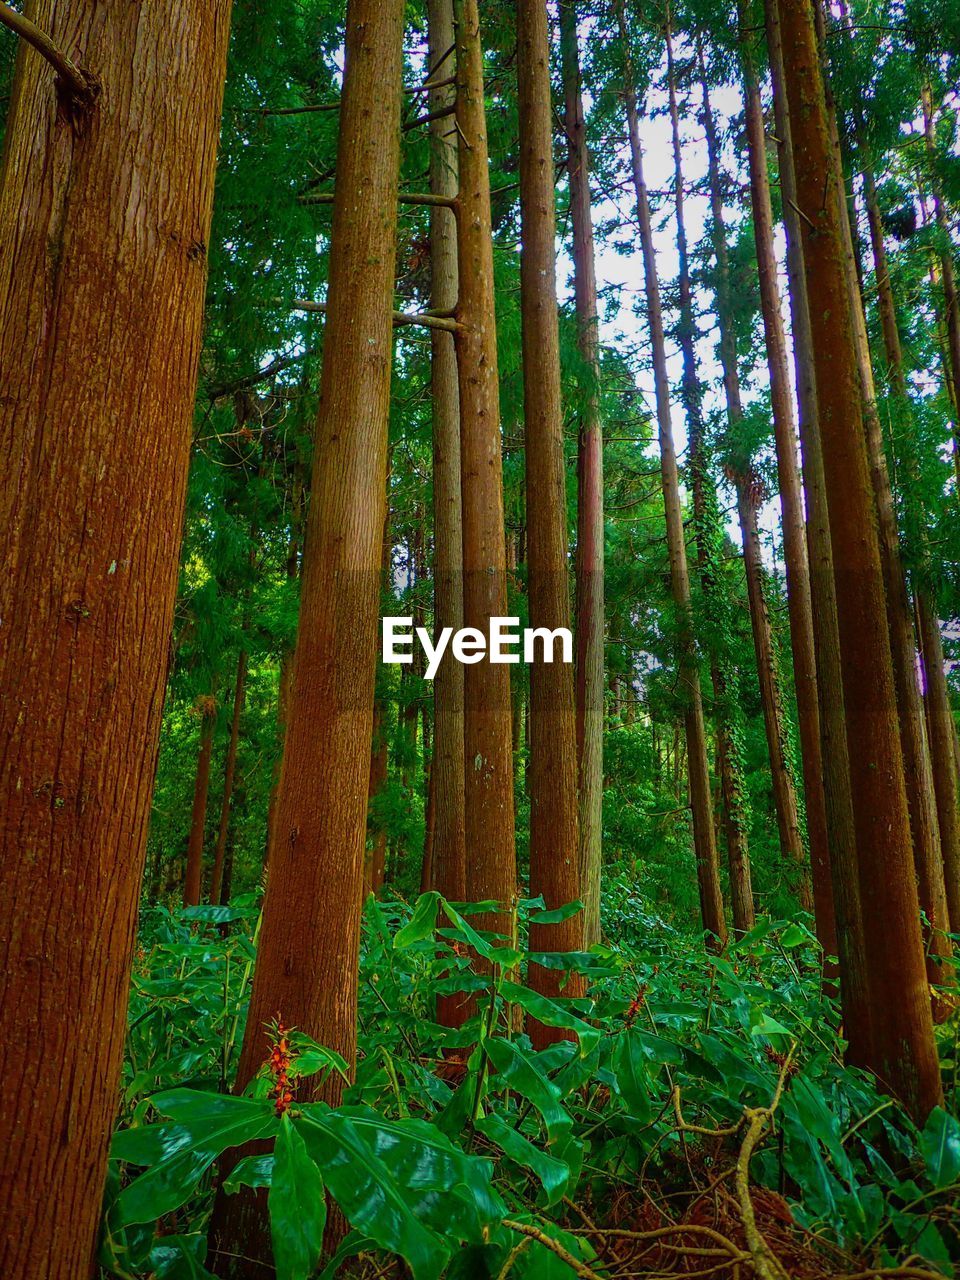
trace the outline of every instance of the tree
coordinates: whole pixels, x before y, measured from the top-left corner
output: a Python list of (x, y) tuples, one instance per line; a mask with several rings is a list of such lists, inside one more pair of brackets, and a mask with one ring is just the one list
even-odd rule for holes
[(669, 383), (658, 277), (648, 197), (644, 178), (636, 99), (629, 68), (625, 96), (630, 144), (631, 164), (643, 258), (647, 315), (653, 355), (663, 494), (672, 592), (679, 628), (678, 666), (683, 689), (687, 758), (701, 916), (704, 930), (721, 944), (726, 937), (713, 818), (701, 686), (693, 638), (689, 576), (669, 394)]
[[(556, 280), (553, 150), (548, 21), (545, 0), (517, 0), (517, 66), (520, 145), (520, 195), (522, 226), (521, 289), (524, 395), (529, 625), (549, 631), (570, 627), (566, 534), (566, 500)], [(530, 895), (542, 895), (549, 911), (579, 898), (580, 878), (577, 815), (577, 762), (574, 688), (566, 664), (535, 660), (530, 671)], [(533, 951), (574, 951), (583, 948), (580, 915), (553, 925), (531, 924), (530, 945)], [(564, 971), (531, 965), (528, 980), (533, 988), (549, 996), (559, 995)], [(543, 1047), (563, 1034), (536, 1022), (529, 1028), (535, 1047)]]
[[(356, 991), (386, 486), (399, 150), (403, 8), (401, 0), (349, 0), (322, 377), (307, 527), (300, 617), (258, 952), (235, 1087), (243, 1089), (266, 1058), (264, 1024), (277, 1016), (354, 1062), (356, 1043)], [(252, 1195), (219, 1203), (212, 1230), (220, 1274), (259, 1273), (270, 1246), (259, 1206)], [(325, 1085), (324, 1097), (336, 1101), (344, 1083), (335, 1073)], [(240, 1266), (235, 1254), (254, 1260)]]
[(580, 873), (585, 902), (584, 939), (589, 944), (599, 939), (599, 897), (602, 833), (604, 668), (604, 529), (603, 506), (603, 432), (599, 406), (599, 346), (597, 293), (587, 145), (580, 74), (576, 0), (563, 0), (559, 3), (561, 71), (573, 241), (574, 285), (579, 347), (587, 383), (582, 405), (579, 441), (575, 611), (576, 627), (576, 696), (580, 791), (579, 813)]
[(128, 987), (167, 660), (199, 352), (216, 149), (228, 34), (229, 2), (186, 0), (175, 24), (157, 3), (140, 4), (133, 24), (128, 6), (81, 0), (67, 8), (41, 0), (30, 12), (40, 29), (84, 64), (89, 93), (59, 78), (35, 50), (23, 46), (18, 55), (0, 191), (0, 237), (5, 247), (0, 277), (0, 421), (9, 459), (0, 499), (3, 532), (0, 646), (0, 829), (2, 833), (0, 924), (6, 959), (0, 985), (0, 1026), (7, 1044), (18, 1043), (30, 1090), (9, 1091), (0, 1109), (1, 1166), (7, 1197), (0, 1233), (1, 1270), (27, 1279), (90, 1273), (124, 1043)]
[[(458, 225), (459, 292), (456, 341), (460, 406), (464, 625), (487, 635), (490, 617), (507, 615), (506, 555), (503, 511), (502, 466), (490, 200), (482, 51), (477, 0), (455, 0), (456, 72), (456, 121), (459, 143), (460, 208)], [(464, 676), (465, 816), (466, 828), (466, 893), (470, 901), (497, 900), (500, 909), (484, 917), (487, 926), (510, 936), (512, 928), (511, 911), (516, 892), (511, 701), (509, 667), (485, 660), (468, 666)]]
[(859, 884), (872, 1011), (870, 1061), (878, 1077), (921, 1119), (941, 1098), (939, 1072), (926, 986), (909, 821), (899, 736), (876, 512), (865, 445), (859, 372), (843, 260), (839, 193), (832, 158), (824, 92), (812, 12), (805, 4), (779, 5), (798, 203), (803, 213), (803, 247), (808, 296), (818, 300), (811, 321), (829, 522), (834, 556), (841, 666), (848, 741), (857, 746), (849, 755), (852, 797), (860, 874)]
[(190, 829), (188, 842), (183, 895), (183, 906), (198, 906), (201, 897), (202, 865), (213, 742), (217, 716), (216, 702), (212, 695), (205, 695), (198, 699), (194, 709), (201, 722)]

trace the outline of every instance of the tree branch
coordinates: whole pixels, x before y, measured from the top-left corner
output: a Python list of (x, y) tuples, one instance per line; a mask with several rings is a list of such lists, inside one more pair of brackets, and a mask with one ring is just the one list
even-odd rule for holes
[(56, 70), (56, 85), (73, 119), (85, 116), (92, 110), (101, 87), (97, 77), (71, 60), (50, 37), (31, 20), (13, 9), (5, 0), (0, 0), (0, 25), (5, 25), (34, 48)]

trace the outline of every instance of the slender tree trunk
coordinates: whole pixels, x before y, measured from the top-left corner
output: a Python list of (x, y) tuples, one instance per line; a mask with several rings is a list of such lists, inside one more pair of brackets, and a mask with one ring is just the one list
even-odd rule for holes
[[(431, 330), (431, 381), (433, 428), (434, 558), (434, 612), (436, 632), (449, 625), (455, 632), (463, 627), (463, 568), (459, 394), (454, 336), (448, 332)], [(464, 799), (464, 667), (449, 657), (441, 663), (434, 680), (434, 742), (431, 781), (433, 804), (432, 887), (451, 901), (463, 901), (466, 896), (466, 869)], [(437, 206), (431, 210), (431, 307), (448, 312), (457, 306), (457, 230), (454, 210)], [(457, 141), (448, 116), (431, 122), (430, 191), (449, 197), (457, 196), (458, 176)], [(430, 78), (447, 79), (451, 70), (446, 56), (454, 43), (453, 0), (428, 0)], [(455, 98), (453, 85), (431, 91), (430, 111), (448, 108)]]
[[(944, 301), (944, 318), (947, 335), (954, 406), (960, 406), (960, 302), (957, 291), (953, 257), (948, 247), (940, 251), (940, 267)], [(928, 81), (923, 86), (921, 95), (924, 121), (924, 131), (927, 156), (932, 161), (936, 154), (935, 123), (931, 87)], [(943, 238), (944, 247), (949, 244), (949, 231), (946, 211), (938, 182), (934, 179), (931, 185), (935, 220)]]
[(213, 741), (216, 722), (216, 703), (211, 695), (197, 700), (195, 711), (201, 718), (198, 755), (187, 849), (182, 905), (186, 907), (199, 905), (201, 895), (203, 854)]
[(239, 740), (239, 733), (245, 698), (247, 655), (243, 649), (238, 656), (230, 734), (225, 764), (222, 804), (213, 864), (209, 899), (212, 905), (219, 903), (223, 879), (223, 866), (229, 828)]
[[(702, 387), (698, 373), (695, 340), (696, 331), (685, 222), (681, 139), (671, 32), (668, 25), (666, 35), (669, 103), (674, 161), (676, 232), (678, 263), (679, 315), (677, 333), (682, 359), (681, 393), (687, 418), (689, 472), (693, 500), (698, 570), (708, 607), (721, 608), (714, 552), (720, 518), (715, 490), (707, 469), (703, 446)], [(717, 730), (717, 762), (723, 808), (734, 929), (738, 937), (754, 926), (755, 918), (744, 796), (742, 760), (734, 725), (737, 672), (725, 669), (717, 652), (709, 653)], [(639, 126), (630, 129), (631, 146), (639, 146)], [(633, 96), (632, 76), (628, 76), (627, 95)], [(627, 39), (621, 22), (621, 38)]]
[(625, 92), (632, 169), (644, 267), (645, 293), (653, 359), (664, 502), (672, 595), (679, 622), (679, 674), (684, 700), (683, 714), (688, 751), (688, 771), (702, 923), (704, 929), (720, 944), (727, 939), (712, 809), (701, 686), (693, 639), (690, 586), (676, 456), (671, 417), (665, 338), (648, 196), (644, 178), (636, 98), (628, 62)]
[[(464, 579), (464, 625), (487, 635), (490, 617), (507, 615), (506, 561), (502, 485), (502, 469), (490, 199), (482, 53), (477, 0), (454, 0), (457, 67), (456, 121), (459, 143), (460, 212), (458, 222), (459, 288), (457, 346), (461, 425), (461, 484)], [(510, 677), (507, 664), (493, 664), (487, 659), (468, 666), (464, 674), (466, 893), (470, 901), (497, 900), (501, 909), (480, 918), (483, 925), (509, 935), (516, 882)]]
[(753, 216), (761, 305), (770, 382), (784, 546), (788, 605), (814, 906), (818, 937), (826, 954), (836, 954), (837, 940), (830, 867), (827, 817), (824, 789), (810, 577), (796, 430), (789, 383), (787, 348), (781, 310), (760, 87), (750, 43), (745, 3), (740, 0), (739, 15), (744, 76), (744, 91)]
[[(797, 868), (800, 903), (806, 910), (812, 909), (813, 902), (799, 822), (798, 807), (793, 777), (786, 751), (786, 728), (780, 682), (764, 586), (764, 571), (759, 546), (756, 516), (757, 496), (750, 468), (738, 467), (734, 475), (752, 629), (781, 854)], [(719, 143), (711, 106), (702, 51), (697, 45), (703, 101), (703, 116), (707, 145), (713, 241), (717, 274), (716, 296), (720, 354), (728, 424), (734, 429), (743, 418), (735, 333), (732, 320), (727, 243), (723, 220), (723, 202), (720, 181)]]
[(0, 1181), (5, 1189), (0, 1226), (0, 1274), (27, 1280), (90, 1275), (126, 1030), (127, 996), (168, 657), (202, 320), (214, 172), (230, 9), (228, 0), (186, 0), (173, 24), (167, 6), (80, 0), (70, 6), (39, 0), (28, 8), (33, 21), (94, 74), (102, 90), (94, 104), (75, 100), (36, 51), (24, 45), (19, 50), (6, 132), (0, 208), (0, 427), (4, 462), (0, 490), (0, 845), (1, 1030), (5, 1044), (16, 1045), (25, 1088), (8, 1088), (0, 1105)]
[[(391, 361), (403, 17), (403, 0), (349, 0), (330, 262), (329, 296), (297, 645), (269, 875), (247, 1024), (238, 1067), (237, 1089), (245, 1087), (265, 1058), (264, 1023), (278, 1016), (354, 1062), (356, 1050), (356, 990), (383, 534), (386, 505), (387, 441)], [(221, 1275), (261, 1274), (271, 1253), (261, 1197), (239, 1196), (217, 1201), (212, 1232)], [(332, 1077), (319, 1090), (326, 1101), (339, 1101), (343, 1082)]]
[(604, 569), (603, 446), (599, 399), (599, 341), (597, 295), (588, 157), (581, 86), (576, 0), (559, 0), (561, 68), (564, 97), (564, 115), (573, 233), (574, 288), (580, 350), (591, 384), (582, 409), (578, 457), (578, 501), (576, 561), (576, 705), (579, 766), (579, 826), (581, 887), (585, 903), (584, 940), (588, 945), (599, 939), (602, 848), (603, 718), (604, 700)]
[(765, 18), (772, 77), (775, 126), (779, 144), (779, 173), (782, 190), (800, 434), (808, 518), (806, 528), (814, 632), (826, 809), (830, 836), (830, 863), (840, 964), (840, 989), (849, 1060), (863, 1066), (870, 1060), (870, 1018), (857, 857), (840, 660), (835, 578), (828, 517), (810, 312), (803, 258), (802, 233), (793, 160), (791, 124), (785, 95), (782, 49), (776, 0), (765, 0)]
[[(520, 134), (520, 202), (522, 222), (521, 297), (524, 397), (529, 620), (531, 628), (570, 628), (566, 532), (566, 500), (555, 256), (554, 175), (548, 20), (545, 0), (517, 0), (517, 67)], [(581, 897), (578, 838), (577, 749), (574, 691), (570, 668), (560, 661), (535, 660), (530, 668), (530, 756), (528, 782), (530, 801), (530, 895), (541, 895), (550, 911)], [(572, 951), (582, 949), (583, 921), (579, 914), (557, 925), (530, 925), (530, 948), (534, 951)], [(536, 990), (551, 997), (560, 994), (564, 972), (531, 964), (527, 981)], [(528, 1029), (536, 1049), (564, 1037), (562, 1032), (531, 1019)], [(583, 985), (578, 982), (567, 994), (577, 994)]]
[(827, 499), (836, 584), (842, 680), (849, 741), (857, 747), (849, 753), (852, 796), (860, 871), (859, 882), (872, 1016), (871, 1065), (884, 1086), (898, 1095), (920, 1120), (942, 1099), (926, 979), (892, 667), (876, 511), (862, 424), (864, 417), (852, 315), (846, 287), (838, 190), (812, 11), (803, 5), (784, 3), (778, 5), (783, 42), (786, 93), (789, 104), (808, 296), (817, 300), (811, 321)]
[[(954, 753), (955, 728), (947, 684), (940, 626), (928, 595), (922, 591), (917, 592), (917, 612), (920, 630), (926, 686), (931, 760), (933, 764), (933, 780), (943, 856), (943, 870), (950, 928), (953, 933), (960, 933), (960, 808), (958, 804), (957, 764)], [(949, 942), (940, 950), (940, 954), (949, 954)], [(945, 921), (937, 922), (931, 917), (936, 927), (943, 929)]]

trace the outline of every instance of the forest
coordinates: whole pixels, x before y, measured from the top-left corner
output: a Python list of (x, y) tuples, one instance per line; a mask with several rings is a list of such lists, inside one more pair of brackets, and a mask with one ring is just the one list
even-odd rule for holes
[(0, 1043), (0, 1280), (666, 1280), (940, 1280), (960, 1273), (960, 13), (955, 0), (76, 0), (0, 0)]

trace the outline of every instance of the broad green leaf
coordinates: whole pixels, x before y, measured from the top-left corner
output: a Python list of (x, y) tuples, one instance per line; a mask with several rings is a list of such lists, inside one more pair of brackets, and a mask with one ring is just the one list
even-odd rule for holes
[(206, 1236), (199, 1234), (188, 1236), (164, 1236), (152, 1249), (149, 1256), (150, 1274), (158, 1280), (213, 1280), (212, 1274), (202, 1265), (206, 1249)]
[(420, 895), (410, 920), (396, 934), (393, 941), (394, 949), (401, 950), (432, 936), (436, 927), (436, 921), (441, 899), (437, 892), (429, 892)]
[(586, 1022), (574, 1011), (558, 1002), (511, 981), (505, 980), (500, 985), (500, 992), (507, 1001), (517, 1004), (526, 1012), (546, 1025), (574, 1031), (578, 1035), (583, 1053), (588, 1053), (599, 1041), (602, 1032)]
[(543, 1151), (526, 1137), (496, 1114), (493, 1113), (480, 1119), (477, 1124), (478, 1130), (503, 1150), (511, 1160), (534, 1173), (544, 1189), (546, 1207), (556, 1204), (567, 1191), (570, 1180), (571, 1170), (566, 1163)]
[(547, 1078), (533, 1054), (520, 1049), (514, 1042), (498, 1038), (491, 1038), (485, 1042), (485, 1048), (493, 1066), (509, 1086), (533, 1105), (543, 1118), (548, 1135), (552, 1139), (569, 1130), (572, 1124), (571, 1117), (561, 1104), (561, 1095), (556, 1085)]
[[(174, 1120), (174, 1124), (155, 1126), (160, 1141), (149, 1168), (121, 1192), (116, 1205), (116, 1223), (123, 1224), (152, 1221), (183, 1205), (195, 1191), (201, 1178), (212, 1163), (223, 1151), (255, 1139), (275, 1134), (278, 1126), (272, 1105), (266, 1102), (183, 1089), (158, 1095), (152, 1100), (156, 1110)], [(121, 1141), (116, 1148), (120, 1159), (128, 1158), (122, 1152), (131, 1145)], [(144, 1144), (147, 1130), (139, 1130), (139, 1144)]]
[(258, 1188), (270, 1186), (273, 1172), (274, 1156), (270, 1155), (246, 1156), (241, 1159), (222, 1183), (223, 1191), (227, 1194), (234, 1194), (243, 1186)]
[(548, 925), (561, 923), (582, 911), (584, 906), (582, 901), (576, 900), (558, 908), (550, 910), (531, 909), (528, 919), (531, 924)]
[(939, 1189), (960, 1181), (960, 1123), (957, 1118), (937, 1106), (931, 1113), (920, 1136), (920, 1144), (925, 1163), (926, 1173), (935, 1187)]
[(654, 1113), (646, 1065), (647, 1055), (637, 1029), (627, 1027), (618, 1039), (614, 1050), (612, 1062), (618, 1090), (630, 1114), (643, 1124), (649, 1123)]
[(275, 1146), (273, 1173), (268, 1199), (274, 1262), (278, 1280), (306, 1280), (313, 1274), (321, 1253), (326, 1215), (326, 1204), (323, 1181), (319, 1169), (308, 1153), (303, 1139), (296, 1130), (288, 1115), (283, 1114)]

